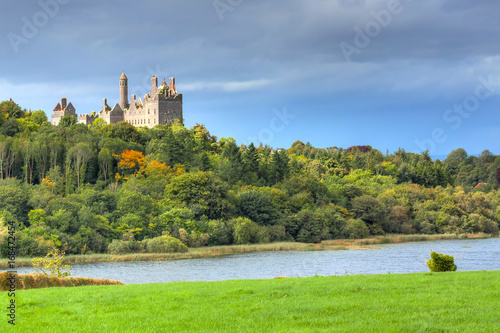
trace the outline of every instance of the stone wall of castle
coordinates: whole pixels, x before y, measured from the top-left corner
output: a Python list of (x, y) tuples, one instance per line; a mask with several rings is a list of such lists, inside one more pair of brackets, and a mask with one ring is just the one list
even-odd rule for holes
[(168, 124), (172, 122), (176, 119), (183, 121), (182, 100), (182, 94), (178, 94), (175, 87), (175, 78), (170, 78), (168, 85), (164, 80), (158, 88), (158, 79), (156, 75), (151, 78), (151, 91), (144, 96), (143, 100), (137, 99), (135, 95), (131, 96), (130, 104), (128, 104), (128, 98), (126, 94), (128, 90), (128, 80), (123, 72), (119, 82), (120, 92), (120, 103), (111, 108), (107, 104), (107, 100), (103, 99), (103, 105), (101, 111), (92, 115), (83, 115), (79, 117), (79, 122), (88, 125), (98, 118), (102, 118), (109, 124), (113, 124), (121, 121), (125, 121), (135, 126), (142, 127), (153, 127), (159, 124)]
[(68, 105), (67, 101), (67, 97), (63, 97), (59, 103), (55, 107), (51, 116), (51, 124), (55, 126), (59, 124), (60, 120), (63, 116), (68, 114), (74, 116), (76, 119), (76, 110), (73, 106), (71, 102)]

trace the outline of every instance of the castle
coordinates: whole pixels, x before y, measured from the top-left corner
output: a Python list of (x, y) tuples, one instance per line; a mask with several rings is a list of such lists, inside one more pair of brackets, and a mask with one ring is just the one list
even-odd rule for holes
[(51, 118), (51, 122), (52, 124), (57, 126), (58, 125), (61, 118), (63, 116), (67, 114), (74, 115), (72, 116), (76, 117), (76, 111), (71, 102), (68, 105), (67, 101), (67, 97), (63, 97), (60, 102), (56, 106), (53, 111)]
[[(135, 126), (142, 127), (153, 127), (159, 124), (168, 124), (178, 119), (183, 123), (182, 94), (177, 94), (175, 83), (175, 78), (170, 78), (168, 84), (163, 80), (159, 87), (157, 75), (151, 78), (151, 91), (142, 98), (137, 99), (136, 95), (132, 95), (129, 104), (128, 95), (128, 78), (123, 72), (119, 80), (120, 100), (112, 109), (107, 103), (107, 99), (103, 100), (102, 108), (99, 112), (95, 112), (78, 116), (78, 122), (86, 125), (90, 125), (98, 118), (104, 119), (109, 124), (113, 124), (121, 121), (125, 121)], [(66, 107), (66, 98), (63, 98), (60, 104), (57, 105), (52, 115), (52, 124), (57, 125), (61, 117), (66, 114), (71, 114), (76, 116), (74, 107), (70, 104)], [(65, 106), (62, 108), (63, 100)]]

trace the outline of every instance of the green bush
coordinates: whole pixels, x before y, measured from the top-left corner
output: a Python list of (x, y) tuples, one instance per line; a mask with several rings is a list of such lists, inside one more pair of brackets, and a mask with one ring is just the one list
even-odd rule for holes
[(349, 220), (348, 220), (344, 228), (344, 233), (347, 238), (352, 239), (360, 239), (368, 237), (370, 233), (370, 231), (365, 222), (364, 222), (360, 219), (351, 219)]
[(170, 236), (162, 236), (150, 239), (144, 241), (147, 253), (165, 253), (184, 252), (188, 252), (188, 247), (184, 244), (178, 239)]
[(112, 254), (122, 254), (139, 253), (144, 252), (144, 248), (140, 241), (130, 240), (125, 241), (121, 240), (116, 240), (116, 239), (111, 242), (113, 243), (108, 245), (108, 252)]
[(229, 222), (234, 225), (233, 237), (235, 244), (243, 244), (260, 243), (261, 238), (269, 239), (269, 233), (262, 232), (260, 226), (256, 223), (247, 218), (241, 217), (236, 218)]
[(437, 272), (456, 271), (457, 267), (454, 263), (454, 257), (449, 255), (443, 255), (443, 254), (432, 251), (431, 253), (431, 257), (432, 258), (427, 261), (427, 265), (431, 272)]

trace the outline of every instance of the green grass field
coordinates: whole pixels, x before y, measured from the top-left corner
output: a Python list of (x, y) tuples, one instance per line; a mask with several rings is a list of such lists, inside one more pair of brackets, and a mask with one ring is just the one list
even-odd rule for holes
[[(24, 332), (336, 332), (340, 331), (351, 332), (498, 332), (500, 328), (500, 271), (469, 272), (342, 276), (262, 280), (241, 280), (217, 282), (194, 282), (116, 286), (95, 286), (64, 288), (54, 288), (18, 291), (16, 297), (16, 322), (15, 331)], [(10, 326), (4, 313), (0, 327), (0, 331), (7, 332)], [(7, 293), (1, 293), (2, 304), (8, 305)]]

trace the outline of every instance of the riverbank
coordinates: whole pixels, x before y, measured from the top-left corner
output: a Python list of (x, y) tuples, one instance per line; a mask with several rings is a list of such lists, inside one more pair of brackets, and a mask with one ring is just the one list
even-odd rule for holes
[[(447, 331), (471, 332), (476, 331), (496, 331), (498, 327), (497, 307), (500, 296), (500, 271), (475, 272), (428, 273), (292, 278), (261, 280), (241, 280), (210, 282), (186, 282), (178, 283), (68, 288), (53, 288), (18, 291), (16, 297), (22, 300), (16, 310), (17, 320), (16, 325), (24, 331), (43, 332), (60, 332), (133, 331), (156, 332), (164, 331), (181, 332), (357, 332), (367, 331), (374, 332), (396, 331), (400, 332)], [(1, 328), (8, 326), (6, 320), (0, 323)]]
[[(124, 285), (124, 283), (120, 281), (104, 279), (98, 279), (79, 277), (69, 277), (61, 278), (53, 276), (48, 276), (44, 274), (19, 274), (7, 272), (0, 272), (0, 292), (12, 290), (21, 290), (56, 287), (74, 287), (96, 285)], [(14, 284), (15, 282), (15, 288), (13, 288)]]
[[(424, 241), (460, 239), (478, 239), (495, 237), (491, 235), (481, 233), (479, 234), (464, 234), (460, 235), (452, 234), (418, 235), (392, 235), (378, 236), (365, 239), (341, 240), (330, 240), (315, 244), (300, 243), (294, 242), (264, 244), (220, 246), (196, 248), (190, 248), (188, 252), (184, 253), (173, 253), (157, 254), (141, 253), (121, 255), (101, 254), (79, 255), (71, 255), (65, 256), (65, 264), (83, 263), (106, 262), (147, 261), (181, 260), (190, 259), (207, 258), (255, 252), (286, 251), (310, 251), (333, 250), (344, 250), (364, 248), (372, 248), (378, 245), (385, 244)], [(31, 267), (31, 258), (16, 258), (15, 267)], [(0, 262), (0, 269), (4, 269), (8, 268), (8, 260), (3, 258)]]

